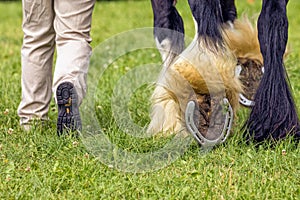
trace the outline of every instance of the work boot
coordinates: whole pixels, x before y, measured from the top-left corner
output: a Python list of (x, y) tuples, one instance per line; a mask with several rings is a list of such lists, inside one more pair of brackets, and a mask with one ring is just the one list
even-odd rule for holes
[(65, 132), (79, 133), (80, 132), (82, 127), (79, 110), (78, 99), (77, 93), (75, 88), (73, 84), (69, 82), (62, 82), (58, 87), (56, 91), (56, 95), (58, 108), (57, 131), (58, 136), (60, 136)]

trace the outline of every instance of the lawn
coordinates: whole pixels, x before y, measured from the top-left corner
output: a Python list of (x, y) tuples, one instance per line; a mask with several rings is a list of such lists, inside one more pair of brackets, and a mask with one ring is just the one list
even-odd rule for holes
[[(0, 199), (279, 199), (300, 199), (300, 146), (289, 139), (273, 145), (267, 142), (258, 147), (253, 144), (245, 144), (241, 136), (241, 129), (249, 110), (244, 108), (240, 109), (234, 123), (233, 135), (223, 144), (210, 151), (201, 151), (195, 141), (190, 137), (184, 139), (170, 136), (166, 138), (148, 137), (143, 134), (149, 120), (149, 98), (153, 89), (152, 83), (156, 78), (160, 69), (160, 56), (154, 45), (152, 34), (152, 14), (150, 1), (97, 2), (94, 11), (92, 28), (93, 48), (89, 77), (89, 92), (81, 108), (85, 133), (83, 138), (65, 137), (57, 138), (55, 125), (57, 110), (52, 100), (49, 114), (50, 122), (45, 126), (36, 125), (30, 132), (23, 131), (19, 126), (17, 110), (21, 95), (20, 80), (21, 75), (20, 58), (20, 50), (22, 43), (22, 18), (21, 3), (0, 3), (0, 14), (1, 18), (0, 29), (0, 143)], [(288, 4), (289, 28), (289, 46), (290, 54), (285, 63), (289, 76), (295, 99), (296, 105), (300, 105), (300, 26), (300, 2), (293, 0)], [(189, 9), (186, 1), (178, 1), (178, 7), (184, 19), (187, 41), (194, 36), (194, 28)], [(246, 0), (238, 0), (237, 5), (239, 14), (257, 15), (260, 9), (260, 0), (249, 6)]]

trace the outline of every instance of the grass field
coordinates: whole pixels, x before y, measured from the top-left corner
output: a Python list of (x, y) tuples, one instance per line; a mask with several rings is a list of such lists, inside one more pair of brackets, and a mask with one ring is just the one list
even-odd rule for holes
[[(160, 69), (156, 67), (160, 60), (159, 53), (152, 47), (123, 52), (119, 49), (126, 48), (126, 44), (153, 45), (151, 32), (146, 27), (152, 27), (152, 14), (150, 1), (125, 2), (97, 2), (94, 12), (92, 31), (94, 53), (91, 64), (91, 73), (89, 77), (89, 86), (94, 93), (88, 96), (82, 107), (84, 121), (93, 125), (84, 127), (93, 131), (99, 126), (102, 131), (103, 141), (78, 139), (67, 137), (57, 138), (55, 126), (57, 111), (53, 100), (49, 112), (50, 124), (43, 127), (38, 125), (28, 133), (20, 129), (17, 108), (21, 97), (20, 78), (21, 74), (20, 59), (20, 50), (22, 42), (22, 18), (21, 3), (0, 3), (0, 53), (0, 199), (279, 199), (300, 199), (300, 146), (289, 140), (283, 141), (272, 147), (268, 142), (256, 148), (253, 144), (247, 145), (243, 142), (240, 129), (247, 116), (248, 109), (241, 109), (234, 123), (234, 134), (225, 143), (208, 152), (201, 152), (194, 140), (185, 140), (189, 144), (181, 151), (173, 151), (185, 144), (173, 137), (165, 138), (141, 138), (140, 133), (149, 121), (148, 112), (152, 87), (147, 84)], [(299, 13), (300, 1), (290, 1), (288, 8), (289, 25), (289, 42), (290, 54), (286, 62), (286, 66), (297, 105), (300, 106), (300, 21)], [(194, 36), (193, 23), (186, 1), (178, 1), (178, 7), (184, 19), (187, 38)], [(239, 15), (245, 12), (250, 15), (258, 14), (261, 1), (255, 1), (254, 5), (248, 5), (245, 0), (238, 0), (237, 4)], [(133, 90), (126, 90), (126, 84), (131, 84)], [(131, 37), (129, 30), (134, 30), (135, 39)], [(107, 138), (114, 147), (107, 145)], [(124, 108), (123, 100), (128, 101)], [(125, 98), (130, 93), (130, 98)], [(122, 41), (119, 47), (118, 41)]]

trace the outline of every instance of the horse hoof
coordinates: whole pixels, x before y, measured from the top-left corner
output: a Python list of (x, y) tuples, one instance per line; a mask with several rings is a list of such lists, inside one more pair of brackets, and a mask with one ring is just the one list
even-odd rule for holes
[(264, 66), (259, 63), (252, 60), (247, 60), (243, 62), (239, 61), (239, 62), (236, 68), (236, 74), (240, 76), (240, 79), (244, 87), (244, 92), (239, 94), (239, 101), (243, 106), (250, 107), (254, 106), (255, 102), (254, 101), (254, 97), (264, 72)]
[(196, 100), (190, 100), (187, 105), (185, 116), (186, 126), (188, 130), (193, 136), (198, 143), (204, 148), (211, 148), (215, 146), (224, 142), (227, 138), (230, 133), (231, 128), (233, 119), (233, 110), (227, 98), (221, 97), (212, 97), (212, 98), (208, 95), (197, 95)]

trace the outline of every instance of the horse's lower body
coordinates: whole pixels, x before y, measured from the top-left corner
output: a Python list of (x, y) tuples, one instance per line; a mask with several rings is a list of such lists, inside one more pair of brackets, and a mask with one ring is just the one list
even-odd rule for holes
[[(188, 0), (195, 22), (196, 32), (194, 40), (188, 47), (184, 48), (184, 31), (183, 22), (174, 5), (174, 0), (165, 1), (152, 0), (152, 6), (154, 13), (154, 34), (164, 62), (163, 68), (152, 97), (151, 121), (147, 131), (154, 133), (162, 132), (166, 134), (188, 129), (197, 137), (202, 145), (203, 140), (212, 141), (212, 145), (222, 142), (230, 131), (231, 124), (233, 116), (239, 106), (239, 102), (252, 108), (249, 118), (246, 123), (245, 135), (247, 139), (254, 138), (254, 140), (259, 141), (269, 138), (279, 139), (284, 137), (290, 132), (299, 137), (299, 127), (297, 115), (287, 80), (283, 64), (283, 56), (286, 48), (287, 34), (286, 0), (264, 0), (262, 10), (258, 22), (258, 33), (248, 20), (236, 20), (236, 9), (233, 0), (223, 0), (219, 1), (203, 0), (196, 1)], [(255, 85), (249, 86), (250, 79)]]

